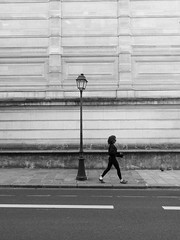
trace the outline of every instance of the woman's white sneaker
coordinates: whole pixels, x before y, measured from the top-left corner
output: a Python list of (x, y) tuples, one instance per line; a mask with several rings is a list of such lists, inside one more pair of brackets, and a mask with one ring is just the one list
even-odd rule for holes
[(99, 180), (101, 183), (104, 183), (103, 177), (101, 176), (100, 175)]
[(121, 179), (120, 182), (122, 184), (127, 184), (128, 181), (127, 181), (123, 179)]

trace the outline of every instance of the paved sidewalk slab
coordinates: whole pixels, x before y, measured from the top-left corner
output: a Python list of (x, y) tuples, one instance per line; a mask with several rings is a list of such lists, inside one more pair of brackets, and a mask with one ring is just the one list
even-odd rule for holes
[(180, 170), (171, 170), (167, 171), (153, 170), (136, 170), (139, 174), (144, 180), (146, 182), (146, 186), (149, 187), (155, 187), (168, 188), (175, 187), (173, 188), (179, 187), (180, 189)]
[(105, 183), (101, 183), (98, 179), (103, 170), (97, 169), (93, 170), (87, 169), (86, 172), (88, 180), (84, 181), (76, 181), (77, 169), (22, 169), (18, 168), (16, 169), (0, 169), (0, 187), (27, 187), (36, 188), (40, 187), (55, 188), (93, 188), (143, 188), (180, 188), (180, 170), (173, 170), (161, 172), (160, 170), (134, 170), (122, 171), (122, 175), (124, 179), (128, 181), (128, 184), (120, 184), (120, 182), (117, 175), (116, 170), (112, 169), (104, 178)]

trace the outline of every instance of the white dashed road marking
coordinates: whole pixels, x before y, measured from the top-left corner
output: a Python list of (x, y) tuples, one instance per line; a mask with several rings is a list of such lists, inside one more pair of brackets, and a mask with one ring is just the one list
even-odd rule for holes
[(180, 206), (163, 206), (161, 207), (165, 210), (180, 210)]
[(38, 208), (55, 209), (103, 209), (110, 210), (114, 209), (114, 206), (112, 205), (50, 205), (34, 204), (0, 204), (0, 208)]

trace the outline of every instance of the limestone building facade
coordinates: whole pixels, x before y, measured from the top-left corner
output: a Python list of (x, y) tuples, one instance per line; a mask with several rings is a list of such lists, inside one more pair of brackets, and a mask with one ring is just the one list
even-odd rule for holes
[(108, 136), (112, 134), (116, 135), (120, 146), (124, 149), (178, 149), (180, 142), (180, 8), (180, 0), (5, 0), (0, 0), (0, 139), (1, 149), (15, 148), (49, 149), (53, 147), (63, 149), (77, 148), (79, 141), (79, 92), (76, 86), (76, 77), (83, 72), (89, 82), (83, 94), (84, 100), (84, 144), (86, 149), (101, 149), (106, 145)]

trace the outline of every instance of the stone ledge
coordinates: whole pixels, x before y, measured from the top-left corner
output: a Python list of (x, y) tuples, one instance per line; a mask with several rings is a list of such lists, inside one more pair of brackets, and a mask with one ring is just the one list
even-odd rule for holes
[[(10, 150), (0, 150), (0, 154), (28, 154), (26, 153), (35, 154), (72, 154), (77, 154), (80, 152), (77, 150), (45, 150), (47, 149), (41, 150), (25, 150), (21, 149), (17, 150), (12, 150), (8, 149)], [(121, 149), (118, 151), (125, 153), (180, 153), (180, 149), (131, 149), (127, 150)], [(107, 150), (86, 150), (85, 149), (84, 154), (101, 154), (107, 153)]]
[[(83, 105), (86, 106), (112, 106), (131, 105), (180, 105), (180, 98), (85, 98), (84, 96), (83, 101)], [(75, 106), (80, 104), (80, 99), (78, 98), (55, 99), (50, 99), (45, 98), (41, 99), (0, 99), (0, 107), (9, 107), (38, 106), (44, 106), (42, 107), (51, 106)]]

